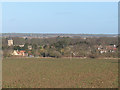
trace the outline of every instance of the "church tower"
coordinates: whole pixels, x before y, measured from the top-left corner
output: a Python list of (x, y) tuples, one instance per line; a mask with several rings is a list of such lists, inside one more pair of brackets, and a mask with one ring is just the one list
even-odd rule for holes
[(12, 46), (13, 45), (13, 41), (10, 37), (10, 39), (8, 39), (8, 46)]

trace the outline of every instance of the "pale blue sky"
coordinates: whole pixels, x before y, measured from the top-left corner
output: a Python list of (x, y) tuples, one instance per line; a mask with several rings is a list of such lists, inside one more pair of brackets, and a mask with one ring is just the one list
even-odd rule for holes
[(3, 33), (9, 33), (13, 32), (18, 33), (71, 33), (78, 34), (76, 33), (93, 34), (117, 34), (118, 32), (118, 3), (116, 2), (72, 2), (46, 2), (48, 3), (44, 2), (35, 3), (31, 2), (22, 3), (18, 2), (19, 3), (14, 3), (10, 2), (12, 3), (4, 3), (2, 4), (3, 8), (2, 6), (3, 29)]

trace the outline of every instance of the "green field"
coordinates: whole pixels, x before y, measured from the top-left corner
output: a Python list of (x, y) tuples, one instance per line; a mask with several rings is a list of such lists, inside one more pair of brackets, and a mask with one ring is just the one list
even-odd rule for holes
[(39, 58), (5, 58), (7, 59), (3, 59), (3, 68), (2, 72), (3, 78), (2, 85), (3, 83), (3, 88), (114, 88), (118, 87), (118, 60), (106, 59), (64, 59), (66, 58), (62, 59), (44, 58), (43, 59)]

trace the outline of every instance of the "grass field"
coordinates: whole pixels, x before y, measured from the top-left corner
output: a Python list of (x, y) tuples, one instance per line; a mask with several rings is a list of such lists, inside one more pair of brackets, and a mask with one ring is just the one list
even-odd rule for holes
[(3, 78), (2, 85), (3, 83), (3, 88), (9, 88), (7, 87), (14, 88), (113, 88), (118, 87), (118, 60), (102, 59), (59, 59), (55, 59), (49, 58), (45, 59), (35, 58), (7, 58), (3, 60), (3, 71), (2, 76), (3, 74)]

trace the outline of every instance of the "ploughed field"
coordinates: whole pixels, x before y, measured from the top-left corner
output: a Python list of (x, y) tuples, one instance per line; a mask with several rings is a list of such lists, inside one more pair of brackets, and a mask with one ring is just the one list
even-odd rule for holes
[(51, 58), (5, 58), (7, 59), (3, 59), (2, 77), (2, 87), (5, 88), (114, 88), (118, 87), (118, 61), (117, 59), (111, 60), (113, 59), (83, 59), (71, 58), (73, 59), (65, 58), (61, 58), (57, 59)]

